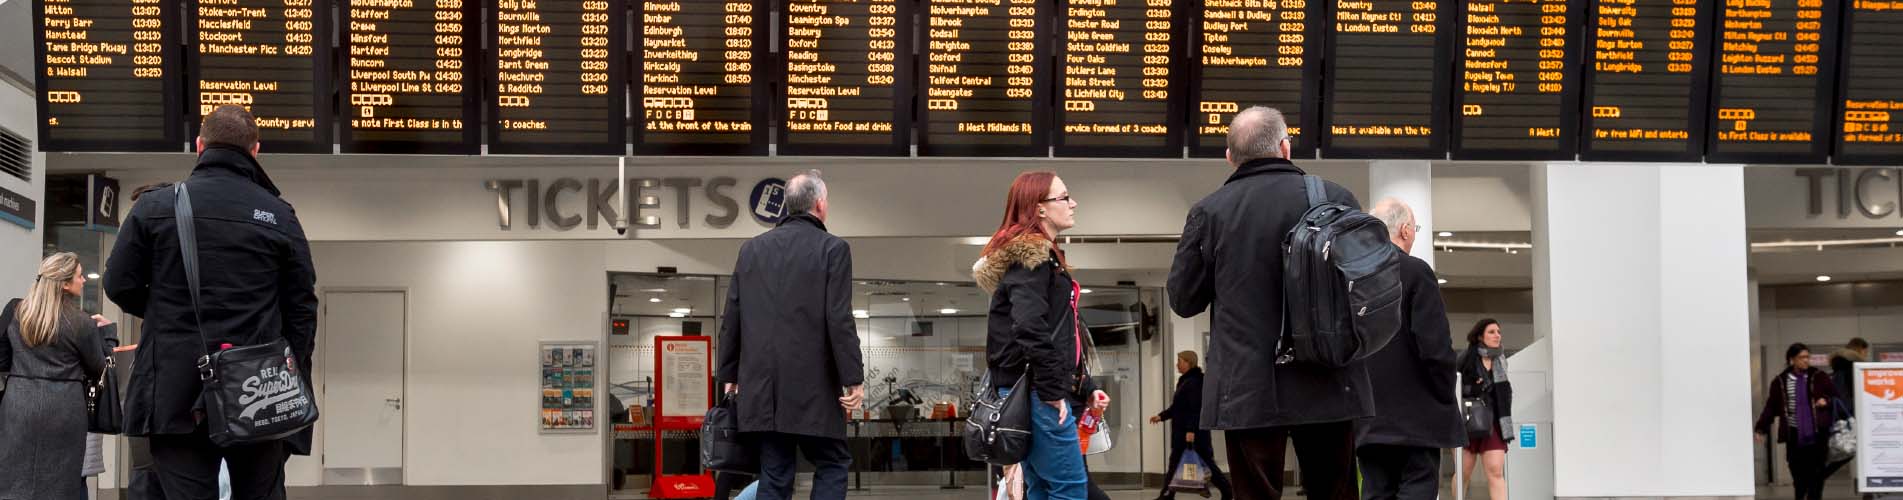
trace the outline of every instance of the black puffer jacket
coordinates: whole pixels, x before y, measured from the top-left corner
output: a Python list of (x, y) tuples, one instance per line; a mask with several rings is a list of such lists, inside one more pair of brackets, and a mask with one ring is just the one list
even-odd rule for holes
[(991, 294), (986, 352), (992, 383), (995, 387), (1008, 388), (1022, 375), (1030, 373), (1030, 385), (1040, 399), (1046, 401), (1073, 400), (1087, 393), (1080, 359), (1083, 349), (1078, 341), (1083, 333), (1073, 308), (1074, 282), (1067, 270), (1058, 264), (1054, 247), (1049, 240), (1039, 235), (1027, 234), (1011, 241), (974, 265), (974, 277), (979, 286)]
[[(1359, 363), (1340, 370), (1299, 363), (1276, 365), (1274, 352), (1283, 324), (1283, 239), (1307, 209), (1303, 171), (1284, 159), (1261, 159), (1242, 164), (1222, 187), (1196, 204), (1189, 213), (1168, 280), (1169, 300), (1175, 313), (1186, 318), (1212, 309), (1210, 340), (1207, 356), (1202, 416), (1204, 430), (1227, 430), (1348, 421), (1372, 415), (1371, 389), (1365, 367)], [(1329, 181), (1325, 183), (1326, 199), (1357, 207), (1361, 205), (1349, 191)]]
[[(315, 271), (306, 237), (297, 216), (258, 163), (244, 149), (214, 144), (201, 154), (197, 166), (185, 183), (192, 199), (200, 265), (205, 344), (200, 341), (201, 326), (195, 317), (180, 253), (172, 189), (146, 193), (125, 217), (104, 274), (104, 291), (123, 311), (143, 318), (143, 338), (125, 394), (126, 434), (133, 436), (188, 434), (195, 430), (193, 411), (201, 393), (196, 358), (221, 344), (258, 345), (286, 338), (301, 366), (311, 367), (319, 299), (314, 293)], [(309, 453), (309, 431), (287, 441), (293, 452)]]

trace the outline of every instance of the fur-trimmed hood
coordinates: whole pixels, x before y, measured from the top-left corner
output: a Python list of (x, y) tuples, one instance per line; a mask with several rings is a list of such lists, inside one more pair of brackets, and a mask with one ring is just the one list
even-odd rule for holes
[(1012, 264), (1019, 264), (1028, 269), (1037, 267), (1052, 260), (1053, 243), (1047, 238), (1037, 233), (1028, 233), (1016, 237), (997, 249), (989, 256), (981, 256), (973, 265), (972, 276), (980, 287), (988, 293), (993, 293)]

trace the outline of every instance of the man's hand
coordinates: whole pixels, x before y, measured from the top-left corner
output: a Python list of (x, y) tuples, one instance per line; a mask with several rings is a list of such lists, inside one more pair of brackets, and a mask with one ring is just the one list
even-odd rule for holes
[(735, 383), (724, 383), (723, 386), (723, 393), (731, 395), (737, 394), (738, 390), (738, 385)]
[(1762, 433), (1754, 433), (1754, 438), (1755, 442), (1759, 444), (1763, 444), (1766, 439), (1766, 435)]
[(839, 399), (841, 404), (844, 409), (849, 411), (858, 410), (863, 402), (864, 396), (863, 385), (854, 385), (846, 388), (847, 394)]
[(1188, 443), (1194, 443), (1195, 439), (1195, 433), (1191, 432), (1186, 434), (1185, 441)]
[(1154, 416), (1154, 415), (1149, 418), (1149, 423), (1154, 425), (1160, 423), (1163, 419), (1159, 416)]
[(1101, 390), (1097, 390), (1093, 394), (1092, 408), (1099, 411), (1107, 410), (1111, 402), (1110, 396), (1105, 392)]
[(1067, 401), (1063, 400), (1058, 400), (1056, 401), (1049, 401), (1044, 403), (1055, 408), (1059, 411), (1059, 420), (1060, 424), (1069, 418), (1069, 406)]

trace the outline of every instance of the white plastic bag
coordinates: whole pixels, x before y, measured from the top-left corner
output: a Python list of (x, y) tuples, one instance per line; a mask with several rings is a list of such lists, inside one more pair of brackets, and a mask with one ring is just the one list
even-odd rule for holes
[(1004, 471), (996, 486), (994, 500), (1023, 500), (1024, 494), (1021, 466), (1017, 465), (1006, 466)]

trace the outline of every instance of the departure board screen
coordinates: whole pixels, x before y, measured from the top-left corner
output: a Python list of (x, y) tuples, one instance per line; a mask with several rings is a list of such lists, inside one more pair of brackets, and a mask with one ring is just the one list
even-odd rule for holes
[(1056, 30), (1056, 95), (1054, 151), (1057, 156), (1132, 157), (1183, 157), (1183, 72), (1179, 54), (1183, 54), (1183, 27), (1174, 21), (1192, 0), (1064, 0)]
[(1331, 2), (1327, 48), (1329, 69), (1325, 76), (1324, 121), (1326, 129), (1320, 141), (1323, 155), (1335, 158), (1446, 158), (1451, 61), (1447, 57), (1451, 44), (1455, 0), (1327, 0)]
[(778, 153), (784, 155), (835, 155), (906, 156), (910, 154), (913, 82), (913, 1), (907, 0), (786, 0), (782, 10), (784, 71), (779, 99), (782, 109)]
[(177, 73), (178, 42), (175, 38), (176, 3), (157, 0), (35, 0), (33, 4), (37, 99), (40, 147), (43, 151), (180, 151), (183, 147), (180, 122), (179, 77)]
[(1320, 51), (1323, 29), (1328, 23), (1321, 19), (1325, 0), (1200, 0), (1192, 11), (1190, 31), (1190, 125), (1194, 131), (1190, 154), (1199, 157), (1223, 157), (1231, 118), (1242, 109), (1258, 105), (1276, 108), (1284, 115), (1292, 141), (1292, 156), (1311, 159), (1315, 155), (1317, 135), (1311, 125), (1320, 113)]
[(640, 18), (635, 20), (638, 47), (631, 55), (636, 100), (633, 136), (637, 154), (692, 155), (763, 155), (768, 153), (767, 117), (770, 94), (768, 84), (770, 13), (765, 0), (650, 0), (640, 2)]
[(1710, 44), (1712, 0), (1590, 0), (1591, 19), (1588, 25), (1583, 107), (1586, 111), (1581, 158), (1588, 160), (1699, 161), (1704, 149)]
[(1785, 163), (1823, 163), (1828, 155), (1836, 71), (1838, 0), (1723, 0), (1723, 9), (1718, 9), (1716, 53), (1707, 158), (1711, 162)]
[(1456, 65), (1453, 155), (1455, 159), (1490, 160), (1573, 160), (1577, 149), (1580, 29), (1585, 0), (1460, 0), (1462, 26), (1455, 56)]
[(1840, 75), (1833, 163), (1851, 165), (1903, 165), (1903, 0), (1848, 0), (1843, 18), (1843, 52)]
[(623, 0), (490, 0), (486, 7), (489, 48), (484, 63), (489, 154), (581, 154), (620, 155), (626, 153), (626, 99), (625, 50), (626, 8)]
[(197, 0), (187, 3), (187, 102), (193, 105), (188, 123), (194, 135), (204, 115), (222, 104), (246, 107), (254, 116), (263, 147), (272, 152), (329, 153), (333, 150), (330, 64), (330, 0)]
[(1047, 21), (1053, 0), (924, 0), (925, 52), (921, 99), (924, 103), (918, 146), (920, 156), (999, 156), (1044, 157), (1049, 156), (1050, 97), (1049, 88), (1052, 29)]
[(343, 66), (341, 149), (347, 153), (473, 154), (479, 152), (480, 135), (477, 80), (479, 43), (478, 0), (343, 0), (341, 42)]

